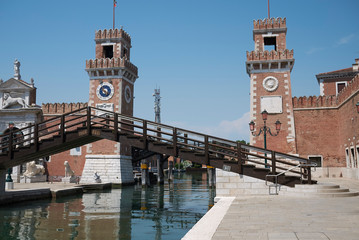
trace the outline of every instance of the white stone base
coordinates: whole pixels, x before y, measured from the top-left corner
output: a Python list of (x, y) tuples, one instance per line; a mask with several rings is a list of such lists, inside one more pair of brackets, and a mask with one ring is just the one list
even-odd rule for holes
[(5, 183), (5, 187), (8, 191), (10, 189), (14, 189), (14, 182), (7, 182)]
[(71, 176), (73, 177), (63, 177), (62, 180), (63, 183), (77, 183), (77, 177), (75, 176)]
[[(216, 169), (216, 197), (235, 197), (251, 195), (269, 195), (269, 186), (266, 185), (264, 180), (259, 179), (231, 172), (224, 171), (220, 169)], [(285, 186), (280, 186), (279, 191), (285, 191), (287, 187)], [(271, 188), (272, 195), (275, 191), (275, 189)]]
[(79, 184), (92, 183), (96, 183), (95, 171), (99, 177), (102, 183), (108, 183), (108, 182), (121, 184), (134, 183), (132, 162), (130, 156), (118, 155), (86, 155), (86, 160), (81, 179)]
[(355, 168), (335, 167), (319, 167), (314, 169), (316, 170), (314, 171), (312, 171), (312, 177), (317, 179), (320, 178), (341, 178), (341, 177), (350, 179), (354, 179), (359, 180), (359, 168)]
[(37, 176), (29, 177), (21, 176), (20, 179), (20, 183), (31, 183), (42, 182), (46, 182), (47, 176), (45, 175), (35, 175)]

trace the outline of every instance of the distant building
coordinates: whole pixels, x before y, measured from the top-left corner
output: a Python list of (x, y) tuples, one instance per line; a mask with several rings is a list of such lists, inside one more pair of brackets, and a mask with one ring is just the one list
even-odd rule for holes
[[(19, 129), (27, 127), (35, 123), (41, 122), (42, 118), (42, 110), (40, 106), (36, 105), (36, 88), (34, 85), (34, 81), (32, 78), (29, 83), (21, 79), (20, 70), (20, 62), (15, 59), (14, 66), (14, 77), (9, 79), (6, 81), (0, 80), (0, 134), (9, 132), (10, 128), (15, 129)], [(26, 171), (26, 164), (13, 168), (13, 175), (12, 173), (13, 180), (19, 182), (21, 174)], [(20, 142), (28, 137), (29, 130), (24, 130), (21, 137), (15, 141)]]

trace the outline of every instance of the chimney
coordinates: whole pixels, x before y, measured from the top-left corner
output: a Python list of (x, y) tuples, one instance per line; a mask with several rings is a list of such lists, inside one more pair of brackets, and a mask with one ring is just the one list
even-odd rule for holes
[(359, 71), (359, 58), (355, 59), (355, 64), (352, 64), (353, 68), (353, 71)]

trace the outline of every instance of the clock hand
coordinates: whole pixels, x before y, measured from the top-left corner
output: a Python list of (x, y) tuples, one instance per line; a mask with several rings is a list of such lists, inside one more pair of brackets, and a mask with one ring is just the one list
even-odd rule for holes
[(102, 91), (104, 94), (108, 94), (108, 90), (105, 88), (103, 88)]

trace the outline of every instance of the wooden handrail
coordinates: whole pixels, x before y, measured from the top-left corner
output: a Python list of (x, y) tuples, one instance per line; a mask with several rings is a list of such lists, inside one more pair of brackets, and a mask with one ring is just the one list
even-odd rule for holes
[[(296, 164), (289, 161), (295, 161), (301, 163), (308, 163), (307, 159), (283, 153), (272, 151), (226, 139), (221, 138), (167, 125), (146, 120), (102, 109), (91, 107), (84, 107), (46, 120), (40, 123), (35, 124), (0, 135), (0, 139), (9, 139), (2, 142), (0, 148), (4, 152), (8, 148), (10, 159), (13, 154), (13, 149), (17, 146), (27, 143), (34, 143), (37, 151), (42, 139), (57, 136), (61, 136), (62, 142), (66, 142), (66, 131), (78, 129), (80, 127), (86, 127), (88, 135), (91, 135), (91, 130), (93, 126), (103, 127), (112, 130), (114, 134), (114, 139), (118, 140), (119, 133), (123, 132), (129, 134), (141, 137), (143, 141), (143, 148), (147, 149), (150, 139), (160, 142), (164, 142), (173, 146), (173, 154), (176, 158), (179, 154), (178, 149), (191, 149), (198, 152), (204, 153), (206, 164), (210, 164), (211, 157), (213, 158), (219, 155), (223, 158), (237, 162), (242, 173), (242, 165), (246, 162), (265, 165), (263, 160), (266, 159), (270, 161), (267, 165), (270, 167), (273, 174), (279, 169), (287, 170), (282, 166), (278, 166), (278, 163), (289, 166), (296, 166)], [(308, 177), (308, 181), (311, 182), (310, 167), (309, 165), (307, 174), (295, 171), (290, 171)], [(14, 134), (26, 132), (19, 137)], [(96, 113), (102, 113), (97, 116)], [(254, 158), (247, 158), (251, 156)]]

